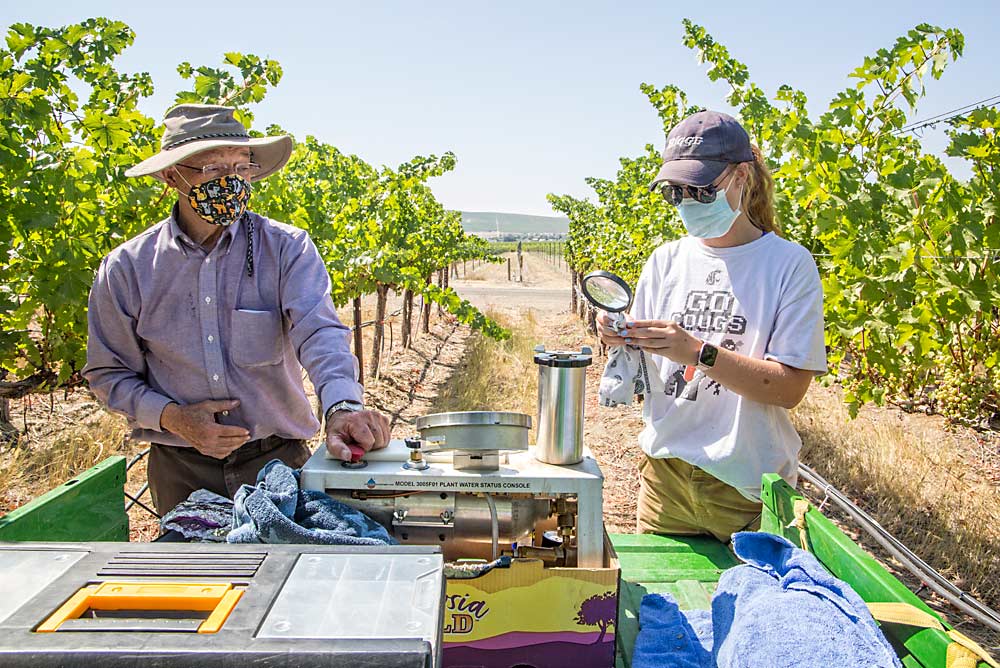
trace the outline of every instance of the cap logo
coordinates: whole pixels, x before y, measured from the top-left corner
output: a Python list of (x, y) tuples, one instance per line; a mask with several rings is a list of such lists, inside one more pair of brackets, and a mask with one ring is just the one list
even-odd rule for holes
[(689, 147), (700, 145), (703, 141), (703, 137), (699, 136), (691, 136), (687, 137), (680, 137), (670, 138), (667, 145), (670, 147), (680, 146)]

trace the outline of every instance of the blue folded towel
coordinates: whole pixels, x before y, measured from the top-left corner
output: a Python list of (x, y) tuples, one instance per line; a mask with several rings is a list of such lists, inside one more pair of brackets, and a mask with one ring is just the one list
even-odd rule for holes
[(641, 600), (639, 616), (640, 631), (636, 638), (631, 665), (635, 668), (714, 668), (715, 664), (712, 655), (712, 627), (711, 612), (704, 610), (681, 612), (677, 604), (669, 594), (648, 594)]
[(228, 543), (272, 543), (358, 545), (383, 545), (396, 544), (384, 527), (351, 506), (332, 499), (322, 492), (299, 489), (298, 474), (278, 459), (269, 462), (258, 474), (256, 486), (244, 485), (238, 490), (234, 498), (233, 527), (226, 538)]
[[(845, 583), (831, 576), (815, 557), (781, 537), (761, 532), (742, 532), (733, 535), (733, 551), (746, 564), (729, 569), (721, 577), (712, 602), (710, 634), (701, 624), (703, 613), (682, 613), (669, 595), (651, 594), (643, 598), (640, 609), (640, 627), (633, 660), (634, 668), (694, 667), (749, 668), (764, 666), (799, 668), (842, 666), (862, 666), (873, 668), (902, 668), (898, 658), (872, 618), (863, 600)], [(711, 659), (706, 663), (706, 650), (711, 650)], [(697, 639), (687, 639), (692, 632)]]

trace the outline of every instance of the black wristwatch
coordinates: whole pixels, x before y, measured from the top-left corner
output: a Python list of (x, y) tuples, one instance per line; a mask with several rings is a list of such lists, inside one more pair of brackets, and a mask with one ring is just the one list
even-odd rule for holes
[(707, 342), (703, 342), (698, 355), (697, 368), (705, 371), (713, 367), (716, 362), (718, 354), (718, 348), (714, 345)]
[(359, 412), (364, 409), (361, 403), (351, 400), (344, 400), (331, 405), (324, 415), (324, 419), (328, 423), (333, 414), (339, 411)]

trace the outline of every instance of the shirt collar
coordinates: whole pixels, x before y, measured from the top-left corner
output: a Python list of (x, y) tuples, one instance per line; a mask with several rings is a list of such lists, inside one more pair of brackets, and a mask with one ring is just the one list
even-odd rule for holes
[[(199, 244), (193, 241), (181, 228), (177, 220), (178, 216), (178, 204), (174, 203), (168, 221), (170, 236), (170, 242), (173, 247), (182, 251), (186, 255), (189, 249), (194, 249), (199, 248)], [(225, 228), (215, 247), (224, 246), (226, 255), (231, 250), (233, 237), (237, 229), (242, 227), (243, 217)], [(247, 215), (253, 215), (248, 212)]]

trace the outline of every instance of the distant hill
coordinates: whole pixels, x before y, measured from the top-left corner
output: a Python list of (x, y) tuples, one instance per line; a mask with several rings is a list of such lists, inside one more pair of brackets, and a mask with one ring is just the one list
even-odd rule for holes
[(496, 233), (498, 225), (501, 234), (568, 234), (568, 221), (566, 217), (546, 216), (492, 212), (469, 212), (461, 211), (463, 228), (469, 233), (484, 234)]

